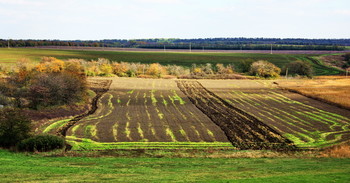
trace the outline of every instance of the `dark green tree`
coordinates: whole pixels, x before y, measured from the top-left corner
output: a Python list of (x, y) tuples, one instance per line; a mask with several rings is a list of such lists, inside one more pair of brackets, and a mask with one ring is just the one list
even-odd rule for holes
[(31, 120), (29, 120), (26, 116), (22, 114), (21, 110), (13, 108), (2, 108), (4, 109), (0, 109), (0, 146), (8, 148), (9, 147), (14, 146), (19, 142), (29, 137), (30, 136), (31, 124)]
[(286, 65), (285, 69), (284, 70), (285, 72), (283, 73), (286, 73), (288, 68), (288, 73), (292, 75), (297, 75), (306, 76), (310, 78), (313, 76), (313, 69), (311, 64), (307, 62), (298, 60), (293, 62), (292, 62)]

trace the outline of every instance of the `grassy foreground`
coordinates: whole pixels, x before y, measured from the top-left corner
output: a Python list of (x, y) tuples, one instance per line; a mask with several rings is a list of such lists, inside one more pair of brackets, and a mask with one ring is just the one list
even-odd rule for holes
[(229, 64), (233, 64), (237, 66), (238, 62), (246, 59), (261, 60), (266, 60), (281, 68), (292, 61), (299, 60), (303, 60), (309, 62), (313, 65), (316, 75), (331, 75), (341, 73), (337, 69), (325, 66), (315, 58), (311, 58), (312, 55), (275, 54), (247, 53), (191, 53), (169, 52), (164, 53), (162, 52), (131, 52), (103, 51), (69, 50), (42, 49), (26, 48), (0, 48), (0, 65), (10, 65), (22, 58), (27, 58), (34, 62), (38, 62), (44, 56), (51, 56), (60, 59), (65, 59), (76, 58), (88, 60), (96, 60), (99, 58), (106, 58), (112, 61), (137, 62), (148, 64), (153, 63), (159, 63), (163, 65), (176, 65), (190, 67), (193, 63), (198, 64), (202, 64), (211, 63), (215, 65), (216, 63)]
[(320, 158), (303, 159), (287, 158), (239, 158), (235, 159), (219, 158), (145, 158), (141, 157), (129, 158), (102, 157), (98, 158), (78, 157), (43, 157), (39, 155), (27, 155), (0, 150), (0, 182), (21, 182), (25, 181), (38, 182), (98, 182), (102, 181), (119, 182), (228, 182), (330, 182), (350, 182), (350, 159)]

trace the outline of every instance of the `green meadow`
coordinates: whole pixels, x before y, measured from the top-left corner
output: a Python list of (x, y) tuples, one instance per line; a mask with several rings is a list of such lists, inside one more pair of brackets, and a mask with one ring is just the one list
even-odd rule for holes
[(214, 64), (218, 63), (227, 64), (232, 64), (236, 66), (238, 62), (246, 59), (259, 60), (266, 60), (282, 68), (283, 67), (290, 62), (297, 60), (303, 60), (309, 62), (313, 65), (316, 75), (329, 75), (341, 73), (339, 70), (325, 66), (320, 61), (313, 57), (314, 55), (303, 55), (281, 54), (242, 53), (191, 53), (169, 52), (137, 52), (103, 51), (67, 50), (42, 49), (24, 48), (0, 48), (0, 64), (5, 65), (13, 64), (22, 58), (27, 58), (34, 62), (38, 62), (43, 56), (50, 56), (62, 59), (78, 58), (88, 60), (96, 60), (99, 58), (106, 58), (112, 61), (116, 61), (148, 63), (159, 63), (163, 65), (176, 65), (189, 67), (193, 64), (204, 64), (209, 63)]
[(0, 182), (99, 182), (103, 181), (110, 182), (215, 182), (276, 182), (280, 183), (287, 182), (350, 182), (350, 159), (322, 158), (307, 158), (303, 159), (289, 158), (184, 158), (159, 158), (137, 157), (46, 157), (40, 155), (13, 153), (4, 150), (0, 150)]

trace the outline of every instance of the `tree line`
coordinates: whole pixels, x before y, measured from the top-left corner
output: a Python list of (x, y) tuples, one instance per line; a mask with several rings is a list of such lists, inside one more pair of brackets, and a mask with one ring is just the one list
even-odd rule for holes
[(227, 50), (267, 50), (271, 49), (271, 45), (273, 50), (345, 50), (346, 46), (350, 46), (350, 39), (289, 39), (267, 38), (207, 38), (203, 39), (132, 39), (134, 40), (118, 39), (92, 40), (14, 40), (8, 40), (0, 39), (0, 47), (25, 47), (48, 46), (67, 46), (90, 47), (110, 47), (133, 48), (140, 48), (161, 49), (165, 48), (172, 49), (189, 49), (190, 46), (193, 49), (205, 49), (216, 50), (220, 49)]

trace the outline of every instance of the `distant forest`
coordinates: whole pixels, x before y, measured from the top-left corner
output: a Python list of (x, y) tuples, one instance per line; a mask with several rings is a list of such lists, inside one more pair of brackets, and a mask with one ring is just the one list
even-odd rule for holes
[(201, 39), (134, 39), (130, 40), (122, 39), (89, 40), (84, 41), (80, 40), (8, 40), (0, 39), (0, 47), (25, 47), (48, 46), (69, 46), (92, 47), (110, 47), (133, 48), (167, 49), (195, 49), (218, 50), (267, 50), (271, 49), (278, 50), (345, 50), (346, 46), (350, 46), (350, 39), (295, 39), (265, 38), (205, 38)]

